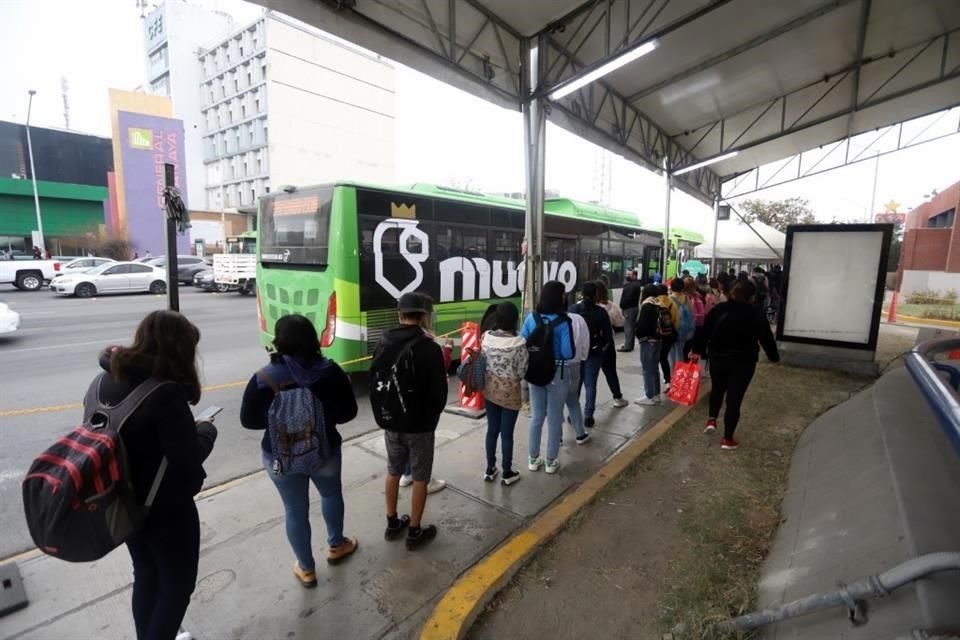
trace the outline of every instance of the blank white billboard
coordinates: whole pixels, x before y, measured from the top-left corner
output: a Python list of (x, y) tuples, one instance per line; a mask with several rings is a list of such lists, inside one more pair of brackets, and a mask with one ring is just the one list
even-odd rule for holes
[(835, 341), (861, 345), (869, 345), (875, 307), (879, 264), (883, 250), (884, 230), (872, 231), (810, 231), (794, 230), (790, 257), (787, 299), (783, 322), (783, 337)]

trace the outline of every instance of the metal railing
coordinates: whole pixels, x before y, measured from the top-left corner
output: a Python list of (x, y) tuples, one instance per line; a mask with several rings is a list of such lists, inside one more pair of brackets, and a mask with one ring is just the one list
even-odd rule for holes
[[(960, 338), (948, 338), (928, 341), (917, 345), (906, 355), (906, 366), (935, 414), (942, 428), (958, 455), (960, 455), (960, 392)], [(956, 365), (949, 361), (935, 360), (937, 355), (957, 356)], [(946, 374), (946, 382), (942, 374)]]

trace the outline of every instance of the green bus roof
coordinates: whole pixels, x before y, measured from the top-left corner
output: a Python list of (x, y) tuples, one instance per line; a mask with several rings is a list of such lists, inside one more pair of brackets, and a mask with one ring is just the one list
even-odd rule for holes
[[(409, 186), (395, 187), (352, 181), (337, 181), (332, 186), (343, 186), (367, 188), (415, 196), (428, 196), (476, 204), (481, 203), (519, 210), (523, 210), (526, 206), (524, 200), (491, 195), (450, 187), (425, 183), (418, 183)], [(546, 214), (618, 225), (662, 234), (662, 228), (645, 227), (640, 223), (636, 214), (591, 203), (582, 202), (567, 198), (546, 198), (544, 206)], [(679, 234), (682, 239), (702, 243), (704, 237), (696, 232), (672, 227), (670, 235)], [(278, 189), (264, 198), (285, 193)], [(311, 188), (323, 185), (312, 185), (303, 189)]]

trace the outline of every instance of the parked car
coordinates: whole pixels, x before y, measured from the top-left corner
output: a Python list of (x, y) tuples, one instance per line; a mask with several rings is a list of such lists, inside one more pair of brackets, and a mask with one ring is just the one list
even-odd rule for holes
[(0, 334), (4, 334), (14, 332), (19, 328), (20, 322), (20, 315), (9, 307), (7, 303), (0, 301)]
[(230, 285), (216, 283), (214, 275), (214, 271), (211, 267), (197, 272), (194, 276), (193, 283), (194, 287), (207, 291), (226, 292), (231, 290)]
[(104, 264), (116, 262), (115, 260), (109, 258), (93, 257), (82, 257), (73, 260), (62, 265), (60, 272), (56, 273), (50, 287), (53, 287), (56, 280), (70, 273), (76, 273), (88, 271)]
[(56, 280), (52, 288), (57, 295), (73, 295), (81, 297), (119, 293), (146, 292), (157, 294), (165, 294), (167, 287), (165, 270), (150, 265), (132, 262), (114, 262), (101, 265), (90, 270), (68, 274)]
[[(203, 257), (178, 255), (177, 258), (178, 282), (187, 285), (191, 284), (195, 273), (210, 266)], [(162, 256), (151, 259), (146, 263), (164, 269), (166, 269), (166, 256)]]
[(50, 282), (61, 269), (61, 262), (54, 260), (27, 260), (15, 259), (0, 261), (0, 284), (13, 284), (16, 288), (27, 291), (37, 291), (46, 283)]

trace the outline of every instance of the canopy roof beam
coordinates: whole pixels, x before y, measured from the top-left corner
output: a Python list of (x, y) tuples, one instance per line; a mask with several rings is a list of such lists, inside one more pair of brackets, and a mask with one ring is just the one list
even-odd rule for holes
[[(846, 117), (896, 99), (960, 78), (960, 66), (948, 71), (943, 64), (938, 72), (931, 73), (914, 63), (937, 42), (942, 41), (945, 48), (952, 39), (960, 47), (959, 27), (920, 42), (892, 51), (883, 57), (859, 60), (838, 69), (818, 80), (721, 119), (704, 123), (692, 129), (673, 135), (672, 139), (676, 141), (688, 136), (699, 135), (698, 143), (689, 150), (699, 157), (708, 157), (734, 151), (743, 151), (839, 118)], [(851, 77), (858, 77), (860, 70), (907, 52), (912, 53), (904, 62), (888, 75), (863, 99), (857, 98), (845, 107), (838, 110), (820, 106), (831, 102), (826, 99)], [(779, 125), (771, 126), (770, 112), (779, 105)], [(894, 80), (898, 80), (896, 90), (884, 91)], [(722, 133), (718, 136), (708, 134), (719, 125)], [(817, 95), (810, 92), (819, 85), (826, 85)], [(731, 131), (736, 133), (731, 140), (723, 135)], [(786, 114), (798, 112), (799, 116), (788, 118)], [(910, 83), (903, 81), (904, 76), (909, 76)], [(754, 135), (754, 129), (762, 129)], [(736, 123), (748, 121), (746, 125)]]
[(832, 0), (808, 13), (787, 22), (744, 43), (682, 70), (667, 78), (638, 91), (629, 96), (628, 100), (632, 103), (657, 92), (677, 82), (690, 77), (779, 37), (831, 12), (858, 0)]
[[(816, 149), (799, 153), (777, 164), (776, 168), (772, 165), (751, 169), (728, 179), (724, 183), (724, 199), (732, 199), (746, 196), (771, 188), (907, 149), (960, 134), (960, 110), (956, 107), (942, 112), (941, 116), (918, 132), (904, 136), (904, 129), (921, 118), (929, 118), (930, 114), (883, 128), (875, 132), (871, 140), (859, 150), (853, 150), (850, 137), (831, 143), (826, 150)], [(956, 121), (948, 131), (932, 136), (924, 137), (929, 130), (949, 118)], [(868, 153), (873, 148), (877, 148), (882, 139), (890, 139), (896, 133), (896, 144)], [(770, 173), (763, 175), (766, 168)]]

